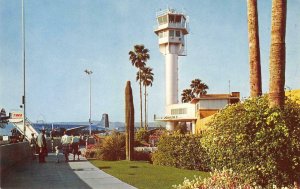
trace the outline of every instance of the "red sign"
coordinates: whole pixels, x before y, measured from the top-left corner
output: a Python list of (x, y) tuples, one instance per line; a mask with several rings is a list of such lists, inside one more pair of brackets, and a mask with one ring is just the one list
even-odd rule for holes
[(11, 119), (23, 119), (23, 113), (21, 112), (12, 112), (11, 115)]

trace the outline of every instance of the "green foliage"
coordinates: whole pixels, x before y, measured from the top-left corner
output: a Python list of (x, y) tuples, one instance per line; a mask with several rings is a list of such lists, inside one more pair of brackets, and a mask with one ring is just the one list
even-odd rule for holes
[(219, 170), (225, 167), (231, 168), (250, 182), (255, 182), (264, 187), (269, 187), (271, 183), (279, 186), (288, 185), (296, 181), (300, 174), (300, 106), (290, 99), (286, 99), (284, 110), (269, 108), (267, 95), (262, 97), (249, 99), (243, 103), (240, 103), (229, 106), (216, 115), (209, 124), (209, 128), (202, 138), (202, 142), (210, 156), (211, 162), (211, 166)]
[(186, 134), (187, 132), (187, 126), (185, 122), (181, 123), (176, 125), (175, 126), (174, 130), (180, 134)]
[(140, 128), (135, 134), (136, 136), (136, 140), (141, 142), (142, 141), (148, 142), (149, 141), (149, 137), (150, 135), (148, 131), (144, 128)]
[(190, 86), (192, 88), (188, 89), (185, 89), (183, 90), (181, 95), (182, 97), (181, 101), (184, 103), (190, 102), (193, 98), (198, 97), (200, 97), (200, 95), (204, 95), (207, 94), (207, 89), (208, 91), (209, 87), (199, 79), (194, 79), (193, 81), (192, 79)]
[[(234, 172), (230, 169), (225, 169), (225, 167), (222, 171), (218, 170), (214, 170), (214, 171), (210, 173), (211, 177), (205, 178), (194, 176), (194, 179), (192, 180), (185, 178), (183, 183), (179, 185), (173, 185), (173, 188), (180, 189), (193, 189), (197, 188), (202, 189), (233, 189), (237, 188), (242, 189), (262, 189), (263, 187), (258, 185), (255, 183), (245, 183), (241, 176)], [(297, 189), (297, 186), (289, 186), (287, 187), (282, 187), (282, 189)], [(272, 185), (272, 189), (276, 189), (278, 188), (276, 185)]]
[(100, 145), (99, 150), (97, 156), (98, 159), (105, 160), (113, 161), (118, 160), (124, 160), (125, 158), (125, 135), (117, 132), (113, 132), (112, 134), (104, 138), (101, 144)]
[(153, 154), (152, 159), (154, 164), (161, 165), (171, 166), (179, 168), (199, 170), (205, 171), (208, 170), (208, 157), (204, 149), (201, 145), (200, 136), (190, 135), (165, 135), (160, 138), (158, 145), (158, 150)]

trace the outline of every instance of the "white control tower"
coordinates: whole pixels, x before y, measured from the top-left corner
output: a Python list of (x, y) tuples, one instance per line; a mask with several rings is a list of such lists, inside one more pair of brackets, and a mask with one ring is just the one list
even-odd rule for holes
[[(182, 13), (178, 12), (173, 9), (169, 9), (158, 12), (156, 15), (157, 21), (158, 26), (156, 27), (155, 32), (159, 39), (159, 44), (160, 52), (165, 55), (165, 76), (166, 84), (165, 82), (166, 88), (166, 109), (169, 105), (178, 103), (178, 56), (186, 56), (185, 35), (187, 35), (189, 31), (188, 30), (188, 23), (186, 15)], [(174, 130), (174, 122), (167, 122), (166, 130)]]

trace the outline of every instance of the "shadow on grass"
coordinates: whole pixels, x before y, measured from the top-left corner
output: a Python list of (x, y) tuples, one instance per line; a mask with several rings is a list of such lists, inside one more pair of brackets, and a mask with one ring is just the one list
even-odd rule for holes
[(97, 167), (102, 170), (103, 169), (110, 169), (112, 167), (108, 166), (99, 166), (101, 167)]
[(129, 166), (129, 168), (140, 168), (137, 166)]

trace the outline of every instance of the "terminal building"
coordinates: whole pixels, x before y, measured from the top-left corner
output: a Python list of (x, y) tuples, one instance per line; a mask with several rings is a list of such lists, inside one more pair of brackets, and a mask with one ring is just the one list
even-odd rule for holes
[(220, 110), (231, 104), (238, 103), (240, 100), (240, 92), (233, 92), (230, 94), (213, 94), (201, 95), (201, 97), (192, 99), (192, 101), (188, 103), (183, 103), (173, 104), (166, 107), (166, 112), (165, 116), (159, 117), (155, 117), (155, 121), (171, 122), (175, 126), (183, 122), (187, 123), (188, 130), (190, 130), (192, 134), (200, 133), (202, 128), (200, 128), (202, 123)]

